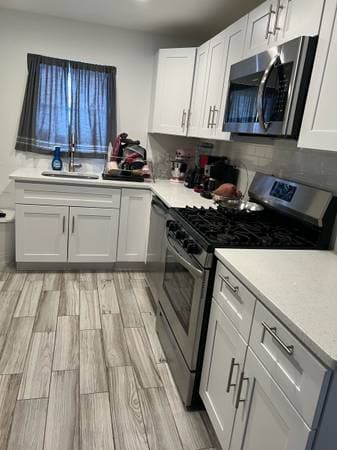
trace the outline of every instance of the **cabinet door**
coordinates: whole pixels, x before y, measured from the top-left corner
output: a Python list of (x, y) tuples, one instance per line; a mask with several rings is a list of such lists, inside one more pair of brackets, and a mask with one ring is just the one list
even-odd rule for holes
[(231, 66), (241, 60), (243, 55), (246, 32), (247, 29), (248, 15), (246, 15), (225, 30), (225, 48), (224, 55), (225, 53), (223, 69), (225, 74), (224, 79), (221, 97), (221, 102), (220, 113), (215, 118), (216, 127), (215, 130), (215, 138), (225, 140), (230, 140), (230, 133), (222, 131), (227, 99), (230, 72)]
[(242, 388), (240, 394), (240, 401), (236, 416), (230, 450), (309, 450), (312, 446), (314, 432), (308, 427), (290, 403), (268, 372), (249, 348), (246, 360), (245, 368), (242, 380)]
[(176, 49), (163, 49), (159, 50), (157, 71), (156, 86), (153, 109), (153, 121), (152, 132), (180, 135), (186, 135), (188, 119), (191, 97), (194, 71), (196, 48), (180, 48)]
[(151, 199), (152, 195), (150, 190), (132, 189), (123, 189), (121, 203), (119, 231), (118, 248), (118, 255), (117, 260), (120, 262), (128, 261), (137, 262), (145, 262), (146, 258), (148, 239), (150, 215), (151, 203)]
[(246, 57), (252, 56), (256, 54), (264, 51), (268, 49), (271, 34), (273, 29), (275, 14), (273, 13), (276, 1), (273, 2), (268, 0), (266, 1), (249, 13), (248, 18), (247, 32), (246, 37), (244, 55)]
[(210, 40), (208, 61), (206, 75), (205, 93), (204, 97), (199, 136), (205, 138), (214, 136), (216, 127), (215, 125), (219, 114), (221, 99), (221, 91), (225, 73), (224, 69), (225, 47), (225, 33), (223, 32)]
[(336, 87), (337, 67), (336, 63), (337, 59), (337, 5), (336, 0), (327, 0), (325, 6), (321, 27), (317, 51), (306, 103), (298, 145), (300, 147), (333, 151), (337, 151), (337, 123), (336, 119), (337, 111), (337, 91)]
[(196, 63), (195, 68), (191, 106), (188, 128), (188, 136), (198, 137), (200, 133), (200, 126), (203, 110), (203, 104), (205, 93), (206, 78), (208, 57), (209, 53), (210, 41), (208, 41), (197, 49)]
[(235, 401), (240, 373), (243, 367), (247, 345), (233, 326), (230, 321), (213, 298), (208, 331), (207, 340), (201, 378), (200, 393), (209, 416), (223, 449), (228, 449), (235, 415)]
[(119, 209), (114, 209), (70, 207), (69, 230), (69, 247), (68, 258), (69, 262), (115, 262), (116, 258), (116, 253), (118, 234), (118, 223)]
[(16, 204), (16, 262), (67, 262), (68, 219), (68, 214), (69, 208), (65, 206), (50, 206), (26, 205)]
[(324, 0), (275, 0), (274, 4), (275, 10), (275, 17), (274, 26), (272, 31), (271, 44), (278, 45), (300, 36), (313, 36), (319, 34), (320, 24), (324, 3)]

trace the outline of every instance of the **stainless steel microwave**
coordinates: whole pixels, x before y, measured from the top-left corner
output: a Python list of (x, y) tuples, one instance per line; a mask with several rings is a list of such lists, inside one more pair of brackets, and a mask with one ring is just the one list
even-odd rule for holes
[(297, 138), (299, 133), (317, 44), (317, 37), (308, 37), (304, 36), (293, 40), (232, 65), (230, 72), (229, 86), (223, 125), (223, 131), (246, 134), (253, 134)]

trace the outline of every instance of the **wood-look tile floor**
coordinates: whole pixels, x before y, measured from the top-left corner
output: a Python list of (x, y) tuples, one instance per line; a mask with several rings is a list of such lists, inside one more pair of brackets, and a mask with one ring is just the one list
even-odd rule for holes
[(25, 273), (8, 270), (0, 273), (0, 450), (69, 450), (73, 449), (98, 450), (210, 450), (215, 444), (202, 419), (202, 412), (186, 412), (179, 397), (155, 330), (155, 316), (144, 272), (85, 272)]

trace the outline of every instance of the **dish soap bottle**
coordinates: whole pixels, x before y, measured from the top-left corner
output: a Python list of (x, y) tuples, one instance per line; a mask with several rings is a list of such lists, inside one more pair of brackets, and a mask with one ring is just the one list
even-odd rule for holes
[(58, 146), (56, 146), (54, 150), (54, 155), (52, 161), (52, 169), (61, 171), (63, 166), (63, 163), (61, 157), (61, 148)]

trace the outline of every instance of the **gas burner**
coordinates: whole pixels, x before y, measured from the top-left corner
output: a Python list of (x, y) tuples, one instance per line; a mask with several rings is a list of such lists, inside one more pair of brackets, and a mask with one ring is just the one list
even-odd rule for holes
[(296, 248), (315, 248), (317, 239), (316, 232), (300, 223), (275, 211), (265, 210), (261, 212), (252, 213), (252, 212), (227, 209), (222, 207), (205, 209), (205, 208), (188, 207), (184, 208), (174, 208), (171, 210), (173, 216), (193, 233), (195, 238), (203, 247), (209, 251), (217, 247), (242, 248), (283, 248), (287, 249)]

